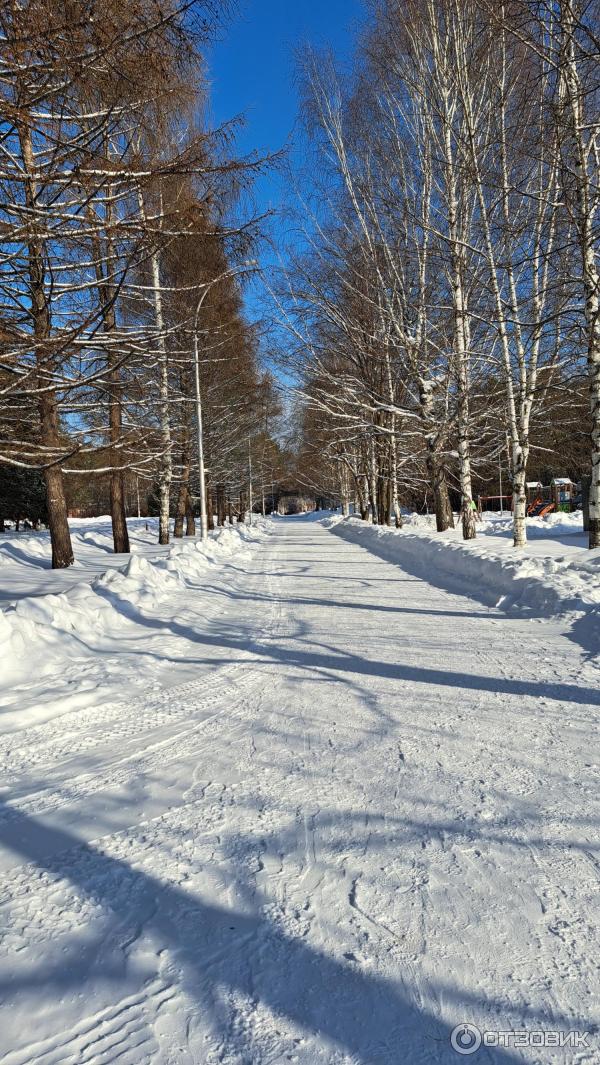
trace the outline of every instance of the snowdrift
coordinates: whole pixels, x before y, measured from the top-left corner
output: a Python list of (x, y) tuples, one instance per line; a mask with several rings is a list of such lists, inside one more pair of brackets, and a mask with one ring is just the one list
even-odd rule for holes
[(340, 537), (359, 544), (388, 561), (395, 562), (413, 574), (456, 593), (464, 594), (505, 611), (515, 610), (537, 616), (584, 612), (595, 616), (597, 625), (600, 618), (600, 554), (593, 553), (571, 560), (563, 555), (517, 555), (510, 557), (495, 550), (490, 544), (492, 537), (484, 534), (475, 541), (465, 543), (429, 531), (431, 526), (427, 518), (398, 529), (369, 525), (354, 517), (343, 519), (336, 517), (326, 519), (324, 524)]
[[(222, 528), (211, 535), (207, 545), (198, 540), (176, 541), (162, 558), (149, 560), (140, 554), (131, 555), (121, 569), (112, 569), (88, 581), (82, 580), (63, 593), (24, 598), (0, 612), (0, 732), (23, 726), (23, 709), (30, 724), (90, 703), (100, 688), (104, 694), (124, 696), (131, 688), (154, 676), (166, 632), (176, 623), (179, 640), (185, 642), (185, 629), (193, 637), (194, 626), (215, 612), (215, 589), (205, 589), (206, 579), (211, 566), (225, 563), (233, 555), (238, 563), (267, 532), (269, 523), (260, 519), (254, 527), (238, 526)], [(162, 666), (167, 660), (166, 651), (162, 656)]]

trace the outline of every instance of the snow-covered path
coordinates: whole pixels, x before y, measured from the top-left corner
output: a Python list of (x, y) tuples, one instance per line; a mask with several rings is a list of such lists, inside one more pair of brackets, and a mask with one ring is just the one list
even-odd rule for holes
[(285, 520), (252, 555), (229, 588), (227, 609), (197, 629), (197, 679), (128, 706), (93, 707), (1, 738), (5, 809), (1, 815), (0, 1054), (5, 1065), (145, 1065), (265, 1065), (283, 1062), (376, 1065), (458, 1063), (449, 1032), (462, 1021), (490, 1031), (576, 1029), (590, 1033), (588, 1049), (483, 1049), (471, 1059), (480, 1062), (599, 1062), (600, 1058), (598, 887), (599, 766), (597, 669), (557, 621), (519, 620), (431, 586), (308, 520)]

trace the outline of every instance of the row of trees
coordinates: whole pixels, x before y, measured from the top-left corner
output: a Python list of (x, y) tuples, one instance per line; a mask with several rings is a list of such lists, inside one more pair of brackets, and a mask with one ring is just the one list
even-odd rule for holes
[(198, 457), (198, 392), (203, 402), (206, 477), (221, 508), (246, 489), (249, 451), (277, 451), (264, 412), (276, 408), (272, 385), (259, 370), (256, 333), (243, 314), (240, 285), (254, 269), (253, 250), (259, 219), (241, 216), (240, 193), (266, 160), (231, 155), (232, 127), (209, 129), (205, 116), (206, 84), (202, 50), (226, 13), (226, 0), (65, 0), (6, 0), (0, 12), (0, 463), (14, 470), (42, 471), (54, 567), (67, 567), (74, 561), (68, 523), (68, 480), (108, 485), (115, 551), (128, 552), (125, 481), (157, 486), (161, 544), (169, 541), (169, 517), (175, 515), (175, 535), (194, 530), (194, 508), (200, 493)]
[(598, 237), (600, 126), (598, 4), (587, 0), (381, 0), (365, 34), (354, 71), (342, 76), (328, 56), (309, 54), (305, 64), (307, 126), (321, 179), (312, 209), (307, 253), (294, 256), (279, 303), (288, 333), (287, 359), (297, 376), (304, 409), (302, 444), (311, 476), (334, 480), (345, 503), (352, 496), (379, 521), (401, 521), (400, 505), (427, 486), (441, 531), (453, 522), (450, 489), (458, 488), (464, 538), (475, 537), (474, 486), (490, 476), (507, 449), (514, 504), (514, 544), (521, 547), (526, 541), (526, 482), (528, 471), (552, 464), (552, 453), (575, 453), (574, 466), (590, 475), (590, 547), (600, 547), (600, 249)]

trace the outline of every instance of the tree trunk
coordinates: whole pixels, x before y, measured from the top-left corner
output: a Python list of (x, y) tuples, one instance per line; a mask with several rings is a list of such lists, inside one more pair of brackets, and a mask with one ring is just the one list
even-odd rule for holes
[(464, 252), (459, 229), (459, 207), (457, 185), (457, 176), (453, 152), (448, 99), (445, 92), (446, 116), (444, 140), (445, 149), (446, 189), (448, 205), (448, 222), (452, 278), (454, 329), (454, 365), (458, 399), (458, 443), (463, 539), (468, 540), (476, 537), (475, 513), (473, 509), (469, 430), (469, 357), (470, 335), (464, 277)]
[(151, 258), (153, 282), (153, 290), (156, 324), (158, 332), (159, 362), (159, 413), (162, 451), (159, 478), (159, 544), (164, 545), (169, 544), (170, 534), (169, 522), (170, 516), (170, 494), (172, 478), (171, 435), (170, 429), (169, 400), (168, 362), (164, 330), (164, 322), (160, 284), (160, 270), (158, 253), (154, 252)]
[(433, 497), (437, 531), (442, 532), (454, 527), (454, 517), (450, 500), (445, 468), (433, 446), (429, 448), (426, 459), (426, 463)]
[(391, 523), (390, 519), (389, 500), (389, 478), (386, 469), (381, 469), (378, 471), (377, 486), (377, 504), (378, 508), (379, 524), (389, 526)]
[(527, 542), (526, 521), (527, 502), (526, 491), (526, 457), (518, 441), (513, 441), (513, 541), (515, 548), (524, 548)]
[(216, 489), (217, 507), (217, 520), (219, 528), (225, 525), (226, 512), (225, 489), (224, 485), (217, 485)]
[[(109, 348), (107, 356), (108, 375), (107, 382), (109, 397), (109, 432), (111, 472), (110, 477), (110, 504), (114, 553), (130, 553), (130, 546), (126, 517), (124, 477), (123, 470), (118, 468), (122, 462), (119, 446), (122, 435), (122, 406), (121, 395), (122, 385), (117, 352)], [(97, 230), (99, 223), (90, 204), (86, 212), (90, 226), (99, 301), (104, 333), (115, 334), (116, 328), (115, 295), (114, 286), (108, 278), (113, 269), (114, 257), (111, 239), (106, 233), (102, 239)], [(112, 205), (109, 191), (106, 202), (106, 227), (110, 227), (112, 216)]]
[(130, 546), (126, 517), (124, 478), (123, 472), (112, 470), (110, 478), (110, 503), (114, 550), (115, 553), (130, 553)]
[(584, 110), (584, 91), (578, 65), (576, 47), (576, 33), (577, 17), (572, 0), (565, 0), (560, 6), (562, 72), (568, 105), (568, 125), (572, 147), (575, 195), (574, 211), (579, 241), (585, 302), (585, 317), (587, 337), (587, 357), (592, 428), (591, 437), (591, 480), (589, 492), (589, 549), (600, 548), (600, 274), (595, 223), (600, 204), (598, 189), (598, 123), (592, 110), (588, 116)]
[[(398, 493), (398, 468), (395, 412), (392, 410), (389, 421), (390, 434), (389, 449), (390, 477), (390, 498), (388, 504), (388, 514), (393, 514), (396, 528), (402, 528), (402, 519)], [(391, 362), (389, 352), (389, 346), (385, 343), (385, 357), (388, 399), (392, 407), (396, 400), (393, 381)]]
[(393, 516), (394, 522), (396, 528), (402, 528), (403, 524), (402, 514), (399, 500), (397, 470), (397, 459), (395, 441), (394, 437), (390, 457), (391, 461), (390, 480), (390, 499), (389, 504), (390, 508), (390, 512)]
[(339, 473), (340, 495), (342, 507), (342, 513), (344, 517), (348, 517), (350, 513), (349, 490), (349, 486), (348, 471), (341, 460), (338, 469)]
[(186, 536), (196, 536), (196, 525), (194, 511), (190, 491), (189, 493), (189, 485), (186, 497)]
[(419, 384), (419, 396), (422, 421), (427, 449), (425, 461), (434, 503), (437, 531), (442, 532), (454, 527), (454, 518), (450, 500), (444, 463), (439, 453), (440, 445), (438, 435), (435, 430), (435, 417), (433, 393), (433, 386), (430, 380), (421, 377)]
[[(159, 485), (159, 544), (168, 545), (170, 537), (170, 495), (172, 479), (172, 448), (169, 403), (169, 370), (161, 287), (159, 251), (154, 249), (150, 257), (152, 281), (152, 292), (157, 339), (159, 379), (159, 419), (161, 443), (161, 451), (158, 481)], [(147, 221), (143, 195), (141, 189), (137, 192), (141, 220)]]
[(370, 463), (368, 481), (368, 488), (371, 520), (373, 524), (379, 524), (379, 519), (377, 504), (377, 470), (375, 452), (375, 447), (373, 442), (371, 442), (370, 449)]
[[(126, 517), (125, 490), (123, 470), (113, 468), (110, 477), (110, 500), (114, 553), (130, 553), (130, 546)], [(121, 455), (116, 449), (121, 439), (122, 433), (122, 412), (120, 370), (113, 366), (109, 375), (110, 396), (109, 401), (109, 430), (111, 446), (111, 466), (118, 466), (121, 462)], [(116, 356), (109, 354), (109, 361), (114, 362)]]
[(183, 538), (184, 521), (188, 508), (189, 486), (189, 478), (190, 472), (189, 461), (186, 455), (182, 455), (182, 473), (178, 493), (175, 515), (174, 530), (173, 532), (174, 538)]
[(366, 497), (364, 489), (364, 480), (358, 472), (358, 459), (356, 462), (356, 469), (352, 468), (352, 473), (354, 481), (355, 497), (355, 513), (359, 512), (363, 522), (367, 517), (367, 506)]
[[(589, 493), (589, 538), (588, 545), (590, 549), (600, 548), (600, 336), (596, 336), (594, 342), (590, 344), (588, 361), (590, 380), (590, 401), (592, 416), (592, 436), (591, 459), (592, 469)], [(595, 332), (600, 331), (600, 325), (597, 311)]]
[(214, 519), (214, 504), (212, 487), (208, 479), (206, 482), (206, 496), (207, 518), (207, 529), (210, 531), (214, 530), (215, 526)]
[(458, 442), (459, 468), (461, 495), (461, 511), (463, 539), (468, 540), (476, 538), (476, 519), (473, 505), (470, 448), (469, 388), (466, 356), (464, 352), (458, 359), (457, 375), (458, 397)]
[(52, 550), (52, 569), (70, 567), (74, 562), (70, 533), (67, 517), (67, 508), (62, 471), (57, 467), (52, 467), (44, 471), (47, 499), (48, 523), (50, 534)]
[[(35, 341), (35, 355), (38, 371), (38, 386), (45, 390), (40, 392), (38, 403), (40, 419), (40, 443), (49, 452), (60, 450), (59, 412), (55, 391), (46, 387), (52, 375), (53, 366), (46, 347), (51, 331), (50, 312), (45, 289), (45, 268), (43, 243), (34, 229), (34, 220), (38, 209), (36, 184), (33, 178), (34, 164), (30, 125), (27, 120), (18, 130), (25, 173), (25, 199), (32, 221), (32, 228), (28, 236), (28, 265), (30, 285), (30, 299)], [(44, 479), (46, 488), (48, 521), (52, 551), (52, 568), (67, 568), (74, 563), (62, 469), (57, 464), (44, 469)]]

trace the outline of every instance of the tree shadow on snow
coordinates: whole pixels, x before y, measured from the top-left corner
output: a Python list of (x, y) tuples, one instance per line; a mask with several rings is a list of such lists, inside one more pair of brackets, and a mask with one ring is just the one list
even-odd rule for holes
[(101, 589), (98, 593), (112, 601), (117, 608), (137, 623), (151, 629), (170, 630), (173, 634), (209, 648), (213, 646), (254, 654), (264, 662), (283, 664), (288, 667), (311, 671), (327, 670), (330, 674), (374, 677), (395, 681), (481, 691), (512, 696), (539, 698), (581, 704), (600, 706), (600, 690), (577, 685), (559, 682), (489, 676), (372, 659), (356, 654), (343, 654), (336, 650), (327, 652), (316, 650), (319, 645), (307, 632), (308, 646), (296, 646), (298, 639), (281, 644), (270, 638), (264, 643), (258, 642), (250, 629), (246, 632), (242, 626), (237, 634), (231, 632), (231, 623), (217, 627), (215, 633), (201, 632), (190, 625), (145, 616), (130, 602), (119, 596), (110, 589)]
[[(113, 995), (119, 995), (119, 982), (125, 981), (125, 950), (144, 933), (158, 954), (168, 950), (173, 976), (193, 1001), (194, 1007), (231, 1050), (241, 1051), (247, 1061), (255, 1060), (241, 1024), (234, 1034), (222, 992), (244, 999), (251, 1010), (261, 1007), (290, 1022), (294, 1028), (332, 1044), (365, 1065), (389, 1065), (393, 1062), (433, 1061), (450, 1065), (459, 1060), (449, 1044), (452, 1026), (437, 1019), (430, 1010), (409, 1001), (401, 982), (370, 973), (352, 961), (325, 953), (271, 921), (260, 908), (261, 899), (253, 890), (241, 911), (225, 908), (109, 855), (56, 828), (49, 828), (22, 814), (9, 827), (0, 826), (5, 846), (50, 873), (50, 884), (58, 877), (71, 883), (78, 895), (99, 905), (113, 924), (101, 937), (118, 945), (111, 953), (86, 937), (73, 943), (73, 950), (64, 954), (60, 966), (34, 969), (0, 983), (2, 996), (41, 991), (46, 1003), (71, 991), (81, 992), (84, 978), (113, 986)], [(506, 1065), (522, 1060), (507, 1049), (480, 1050), (478, 1061)], [(497, 1017), (498, 1004), (468, 993), (466, 997), (479, 1016), (484, 1009)], [(50, 842), (55, 856), (46, 856)], [(554, 1015), (550, 1027), (556, 1027), (559, 1019)], [(455, 1023), (466, 1020), (460, 1013)]]
[[(456, 596), (486, 605), (490, 610), (488, 617), (498, 618), (503, 616), (520, 619), (548, 619), (548, 610), (544, 607), (526, 607), (504, 603), (498, 604), (498, 594), (483, 581), (475, 580), (469, 585), (465, 583), (464, 575), (459, 571), (445, 570), (435, 567), (425, 558), (421, 560), (406, 552), (401, 558), (394, 552), (401, 540), (391, 545), (384, 540), (380, 542), (371, 538), (368, 543), (362, 543), (334, 529), (333, 534), (343, 542), (359, 548), (367, 554), (391, 565), (416, 579)], [(600, 624), (597, 620), (598, 609), (580, 604), (584, 615), (564, 634), (581, 647), (591, 659), (600, 654)], [(516, 593), (524, 588), (529, 577), (514, 577), (512, 591)], [(572, 545), (572, 537), (566, 537), (564, 543)]]

